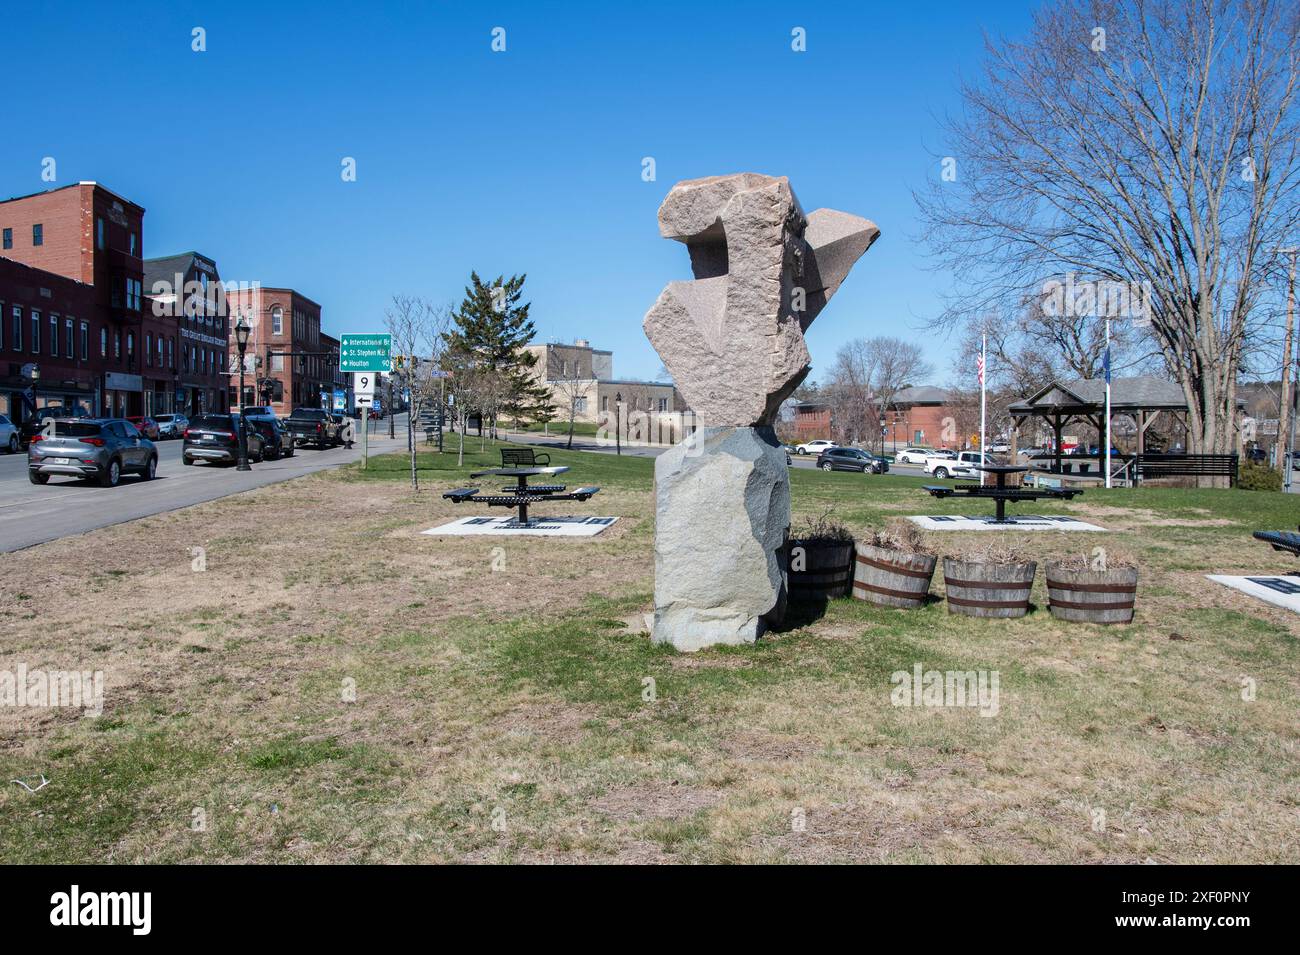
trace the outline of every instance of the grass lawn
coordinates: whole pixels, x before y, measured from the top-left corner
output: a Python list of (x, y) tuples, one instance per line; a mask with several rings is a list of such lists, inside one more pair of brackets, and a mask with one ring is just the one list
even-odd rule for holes
[[(302, 479), (0, 557), (1, 669), (103, 670), (104, 712), (0, 707), (0, 861), (15, 862), (128, 861), (1119, 862), (1299, 862), (1300, 618), (1205, 581), (1204, 572), (1289, 571), (1288, 559), (1249, 539), (1252, 529), (1296, 526), (1296, 503), (1280, 494), (1160, 489), (1098, 491), (1032, 511), (1073, 514), (1108, 527), (1110, 534), (1022, 534), (1024, 545), (1043, 557), (1104, 546), (1137, 555), (1142, 565), (1137, 622), (1120, 628), (1057, 624), (1046, 611), (1040, 571), (1033, 612), (1023, 620), (984, 622), (949, 616), (941, 602), (910, 613), (837, 600), (823, 617), (746, 646), (685, 655), (650, 644), (640, 625), (653, 591), (653, 461), (551, 450), (573, 482), (605, 488), (592, 502), (560, 506), (559, 512), (619, 515), (621, 520), (597, 539), (435, 538), (418, 532), (475, 510), (437, 496), (500, 457), (471, 437), (463, 468), (453, 453), (420, 455), (421, 492), (412, 494), (402, 454)], [(920, 479), (792, 471), (795, 520), (827, 508), (861, 532), (896, 514), (969, 513), (970, 505), (925, 497)], [(923, 668), (999, 671), (1000, 709), (892, 707), (892, 672)], [(50, 784), (32, 794), (7, 780), (44, 776)], [(960, 547), (967, 535), (934, 535), (941, 549)]]

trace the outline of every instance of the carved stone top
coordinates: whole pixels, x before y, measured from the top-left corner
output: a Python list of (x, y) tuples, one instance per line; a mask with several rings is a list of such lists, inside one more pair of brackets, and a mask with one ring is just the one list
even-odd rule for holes
[(658, 212), (661, 235), (687, 244), (695, 280), (670, 282), (644, 318), (643, 328), (691, 408), (704, 425), (748, 427), (772, 424), (781, 404), (808, 374), (812, 363), (802, 335), (840, 285), (854, 263), (878, 237), (880, 231), (870, 220), (824, 208), (805, 215), (786, 178), (743, 173), (678, 182), (669, 192)]

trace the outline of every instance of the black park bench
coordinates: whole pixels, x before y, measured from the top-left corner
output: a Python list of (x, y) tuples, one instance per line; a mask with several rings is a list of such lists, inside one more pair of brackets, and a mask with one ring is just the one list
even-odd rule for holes
[(1289, 553), (1300, 558), (1300, 532), (1284, 531), (1258, 531), (1253, 533), (1254, 538), (1270, 544), (1275, 550)]
[(533, 448), (502, 448), (501, 453), (501, 468), (524, 468), (544, 466), (549, 466), (550, 462), (549, 453), (536, 453)]
[(568, 471), (568, 466), (490, 469), (471, 473), (471, 478), (488, 477), (515, 477), (518, 483), (513, 487), (503, 487), (500, 494), (481, 494), (479, 487), (464, 487), (445, 492), (441, 496), (457, 504), (465, 502), (480, 503), (492, 507), (518, 508), (518, 524), (529, 525), (528, 508), (531, 504), (570, 500), (585, 502), (601, 490), (598, 486), (582, 486), (566, 494), (567, 486), (558, 484), (528, 485), (526, 478), (536, 476), (555, 476)]

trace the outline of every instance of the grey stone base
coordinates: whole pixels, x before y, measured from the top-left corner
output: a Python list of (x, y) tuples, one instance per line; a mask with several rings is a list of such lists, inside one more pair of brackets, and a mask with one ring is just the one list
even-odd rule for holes
[(769, 624), (778, 623), (785, 606), (786, 577), (780, 553), (790, 525), (790, 496), (786, 454), (771, 428), (714, 427), (701, 429), (657, 459), (655, 470), (656, 507), (654, 640), (688, 652), (719, 644), (753, 643)]

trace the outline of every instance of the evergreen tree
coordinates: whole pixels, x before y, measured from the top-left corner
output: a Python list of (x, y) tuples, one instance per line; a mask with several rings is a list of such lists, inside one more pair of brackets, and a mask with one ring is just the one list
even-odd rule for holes
[(530, 303), (521, 301), (525, 275), (516, 275), (507, 280), (502, 276), (487, 284), (473, 271), (463, 301), (452, 315), (453, 327), (445, 336), (449, 357), (460, 366), (473, 365), (484, 376), (497, 380), (499, 398), (478, 409), (489, 417), (494, 428), (499, 414), (505, 414), (515, 418), (530, 418), (551, 405), (549, 390), (533, 374), (538, 357), (524, 349), (535, 337), (536, 330), (528, 315)]

